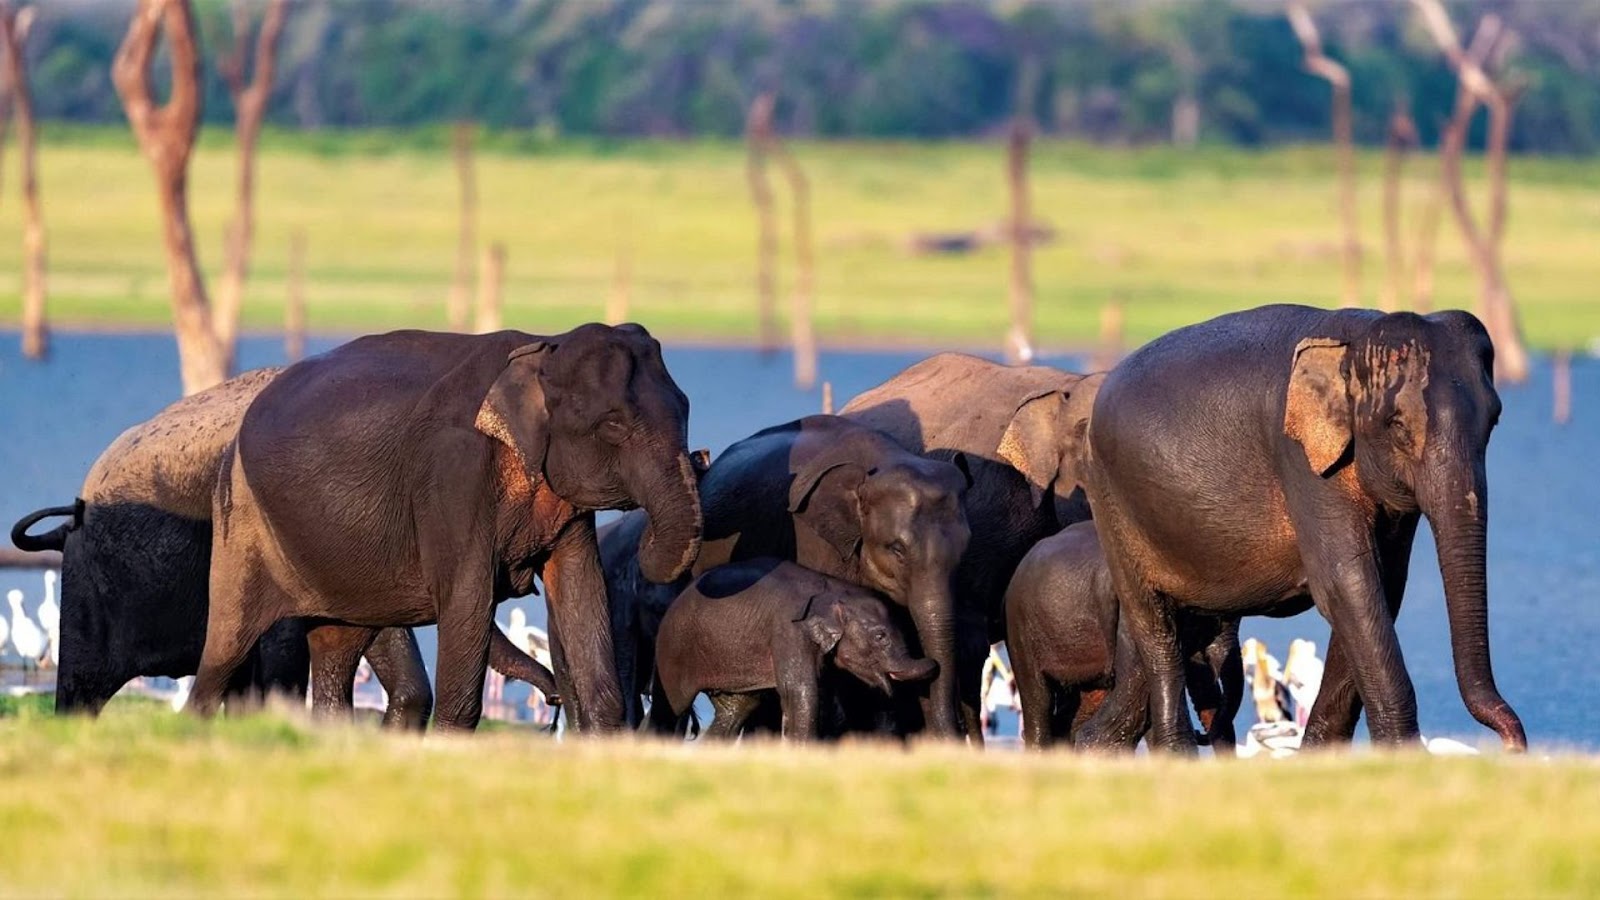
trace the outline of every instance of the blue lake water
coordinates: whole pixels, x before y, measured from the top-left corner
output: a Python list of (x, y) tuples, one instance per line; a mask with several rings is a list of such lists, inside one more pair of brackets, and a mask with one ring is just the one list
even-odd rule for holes
[[(1491, 490), (1490, 571), (1492, 638), (1497, 679), (1503, 692), (1522, 716), (1532, 740), (1543, 747), (1600, 749), (1600, 670), (1588, 655), (1600, 642), (1600, 546), (1593, 526), (1600, 509), (1600, 483), (1588, 468), (1600, 453), (1600, 364), (1584, 358), (1573, 367), (1574, 421), (1562, 427), (1551, 425), (1550, 368), (1541, 360), (1527, 386), (1503, 390), (1504, 414), (1488, 454)], [(119, 432), (153, 414), (180, 395), (175, 345), (168, 335), (56, 334), (52, 360), (40, 365), (20, 358), (16, 333), (0, 331), (0, 523), (6, 526), (33, 508), (70, 503), (94, 459)], [(670, 346), (665, 355), (675, 378), (691, 399), (691, 444), (718, 450), (762, 427), (820, 410), (820, 391), (794, 391), (789, 356), (742, 349)], [(1491, 736), (1468, 716), (1456, 692), (1442, 591), (1430, 536), (1420, 532), (1399, 636), (1415, 683), (1424, 733), (1480, 741)], [(920, 358), (916, 352), (824, 352), (820, 365), (840, 404)], [(1312, 638), (1325, 653), (1328, 626), (1314, 611), (1290, 620), (1247, 619), (1243, 633), (1261, 638), (1281, 660), (1294, 637)], [(282, 344), (274, 338), (245, 338), (239, 349), (243, 367), (282, 364)], [(41, 581), (36, 573), (0, 570), (0, 590), (23, 588), (31, 612), (41, 599)], [(541, 599), (519, 600), (536, 624), (545, 621)], [(434, 639), (429, 628), (420, 636), (431, 667)], [(1075, 358), (1044, 360), (1067, 369), (1080, 368)], [(338, 341), (312, 340), (310, 352), (325, 350)]]

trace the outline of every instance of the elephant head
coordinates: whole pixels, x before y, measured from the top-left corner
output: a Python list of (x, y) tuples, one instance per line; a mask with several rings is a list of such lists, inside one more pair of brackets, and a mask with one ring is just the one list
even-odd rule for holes
[(949, 736), (960, 734), (957, 719), (953, 576), (971, 537), (964, 509), (965, 492), (972, 482), (964, 455), (958, 454), (951, 464), (908, 455), (890, 465), (868, 468), (853, 462), (824, 462), (798, 474), (791, 486), (790, 510), (817, 533), (828, 535), (829, 542), (859, 571), (859, 581), (907, 608), (915, 625), (922, 652), (940, 665), (941, 673), (930, 687), (929, 730)]
[(1057, 522), (1064, 525), (1087, 518), (1087, 503), (1082, 490), (1088, 467), (1088, 427), (1095, 396), (1106, 375), (1099, 373), (1083, 377), (1070, 391), (1053, 388), (1036, 391), (1025, 396), (1016, 407), (1001, 438), (996, 455), (1017, 470), (1028, 483), (1034, 508), (1039, 508), (1048, 496), (1052, 500)]
[(607, 326), (590, 323), (558, 338), (535, 341), (513, 350), (481, 404), (476, 421), (478, 429), (512, 447), (532, 482), (544, 481), (560, 497), (582, 509), (643, 507), (649, 520), (638, 548), (641, 570), (651, 581), (670, 582), (688, 569), (698, 555), (702, 524), (695, 465), (686, 444), (689, 403), (664, 366), (659, 345), (640, 325)]
[(1486, 330), (1474, 316), (1457, 310), (1424, 317), (1407, 313), (1380, 316), (1354, 335), (1305, 338), (1296, 346), (1282, 429), (1304, 452), (1305, 463), (1322, 478), (1344, 477), (1353, 489), (1398, 514), (1424, 514), (1434, 531), (1444, 583), (1458, 686), (1468, 709), (1477, 720), (1496, 731), (1508, 747), (1523, 748), (1527, 743), (1521, 722), (1495, 686), (1488, 647), (1485, 544), (1487, 520), (1486, 448), (1502, 407), (1492, 381), (1494, 350)]
[(825, 656), (830, 656), (836, 666), (887, 695), (892, 692), (892, 682), (925, 681), (939, 673), (939, 663), (930, 659), (913, 657), (908, 650), (903, 636), (891, 621), (882, 603), (868, 596), (843, 597), (813, 597), (800, 621), (800, 625)]

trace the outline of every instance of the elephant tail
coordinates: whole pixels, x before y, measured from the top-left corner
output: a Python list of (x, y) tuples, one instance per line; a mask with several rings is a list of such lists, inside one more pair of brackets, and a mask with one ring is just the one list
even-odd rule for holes
[[(77, 499), (73, 505), (41, 509), (27, 515), (14, 524), (11, 531), (11, 541), (18, 549), (28, 552), (64, 550), (68, 533), (82, 526), (84, 506), (83, 499)], [(68, 521), (45, 533), (36, 535), (27, 533), (40, 520), (57, 517), (70, 517)]]

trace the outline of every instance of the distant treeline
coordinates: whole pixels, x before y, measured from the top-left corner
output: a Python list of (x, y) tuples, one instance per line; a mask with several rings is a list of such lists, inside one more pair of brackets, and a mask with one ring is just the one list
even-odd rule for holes
[[(1243, 144), (1324, 138), (1328, 128), (1329, 87), (1301, 69), (1301, 52), (1277, 2), (1240, 0), (1029, 2), (905, 0), (298, 0), (285, 40), (268, 121), (297, 127), (404, 126), (471, 118), (496, 126), (590, 135), (731, 135), (739, 132), (749, 100), (762, 89), (777, 91), (779, 127), (803, 135), (913, 138), (980, 135), (997, 128), (1022, 101), (1048, 132), (1100, 141), (1161, 141), (1175, 138)], [(1518, 149), (1582, 154), (1600, 148), (1600, 2), (1592, 0), (1492, 0), (1451, 5), (1464, 43), (1483, 12), (1498, 12), (1517, 36), (1499, 64), (1522, 87), (1512, 145)], [(1408, 97), (1425, 141), (1431, 142), (1453, 102), (1456, 80), (1404, 0), (1346, 0), (1313, 5), (1329, 51), (1352, 70), (1357, 138), (1380, 142), (1397, 97)], [(108, 73), (133, 5), (131, 0), (47, 0), (28, 46), (38, 110), (46, 118), (114, 122), (122, 115)], [(215, 64), (217, 52), (232, 38), (226, 2), (197, 0), (207, 46), (208, 120), (227, 121), (233, 114)]]

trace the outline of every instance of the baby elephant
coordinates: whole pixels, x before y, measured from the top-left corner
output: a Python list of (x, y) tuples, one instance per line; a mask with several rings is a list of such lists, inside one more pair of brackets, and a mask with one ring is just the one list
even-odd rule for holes
[(821, 685), (826, 667), (841, 670), (889, 695), (893, 681), (924, 681), (938, 674), (936, 661), (912, 657), (881, 600), (869, 590), (784, 561), (766, 558), (724, 564), (700, 576), (673, 602), (662, 620), (656, 646), (656, 677), (650, 718), (655, 731), (668, 732), (681, 727), (697, 694), (706, 692), (717, 711), (707, 737), (733, 737), (765, 693), (775, 691), (782, 709), (782, 735), (789, 740), (809, 740), (817, 737)]
[[(1121, 746), (1131, 750), (1149, 727), (1148, 703), (1142, 690), (1129, 692), (1138, 698), (1133, 708), (1100, 710), (1115, 679), (1127, 678), (1143, 687), (1143, 672), (1138, 669), (1136, 652), (1119, 625), (1119, 608), (1094, 522), (1087, 520), (1038, 542), (1019, 565), (1006, 592), (1007, 641), (1023, 711), (1023, 739), (1028, 748), (1045, 748), (1058, 741), (1072, 742), (1080, 726), (1092, 717), (1108, 721), (1106, 747)], [(1237, 620), (1224, 621), (1205, 616), (1181, 615), (1178, 622), (1188, 689), (1204, 730), (1197, 738), (1222, 753), (1232, 753), (1234, 742), (1232, 719), (1242, 696), (1242, 670), (1238, 652)]]

